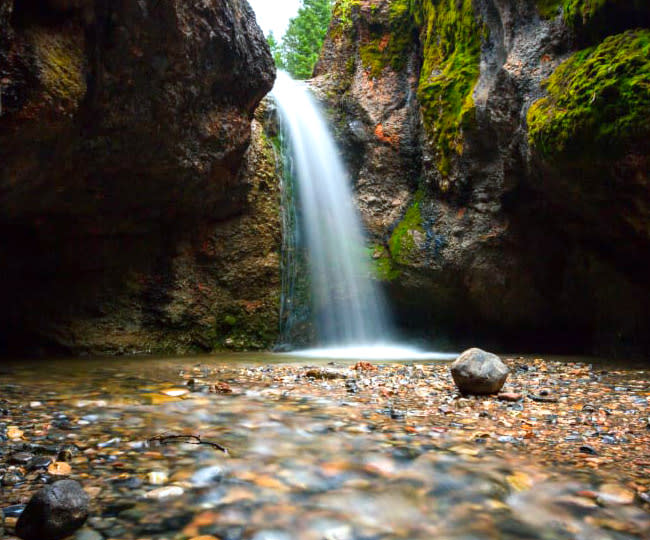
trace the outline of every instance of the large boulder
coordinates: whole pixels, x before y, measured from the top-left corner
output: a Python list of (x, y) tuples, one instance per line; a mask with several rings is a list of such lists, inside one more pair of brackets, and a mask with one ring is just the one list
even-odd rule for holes
[[(275, 69), (269, 49), (247, 0), (161, 1), (3, 0), (0, 6), (0, 298), (13, 307), (0, 315), (0, 345), (24, 354), (32, 349), (70, 353), (183, 352), (214, 349), (231, 337), (238, 344), (263, 347), (272, 342), (277, 316), (280, 221), (273, 150), (258, 124), (251, 130), (255, 109), (273, 84)], [(238, 318), (234, 329), (223, 321), (229, 314)]]
[(71, 535), (84, 524), (88, 516), (90, 499), (78, 482), (71, 480), (62, 480), (43, 488), (32, 497), (19, 519), (16, 526), (16, 535), (24, 540), (59, 540)]
[(454, 362), (451, 367), (451, 372), (453, 379), (461, 393), (465, 394), (480, 395), (498, 394), (509, 375), (509, 369), (496, 354), (489, 353), (477, 348), (473, 348), (462, 353)]

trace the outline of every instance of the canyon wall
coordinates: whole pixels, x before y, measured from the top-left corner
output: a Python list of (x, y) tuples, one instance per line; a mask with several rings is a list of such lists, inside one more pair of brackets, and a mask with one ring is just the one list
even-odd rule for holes
[(481, 342), (500, 348), (628, 354), (650, 351), (650, 184), (649, 179), (650, 125), (650, 9), (645, 1), (521, 0), (339, 0), (313, 83), (316, 92), (326, 105), (356, 183), (357, 199), (372, 240), (377, 277), (384, 282), (403, 332), (457, 345)]
[(246, 0), (207, 0), (195, 3), (176, 0), (0, 0), (0, 299), (0, 351), (22, 353), (56, 352), (75, 353), (190, 352), (220, 348), (265, 348), (273, 344), (277, 335), (280, 231), (278, 186), (273, 149), (253, 113), (274, 82), (275, 70), (269, 49)]

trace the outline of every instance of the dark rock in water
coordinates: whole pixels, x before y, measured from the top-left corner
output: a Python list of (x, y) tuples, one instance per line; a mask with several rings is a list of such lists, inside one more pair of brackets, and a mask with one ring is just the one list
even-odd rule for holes
[(10, 456), (9, 461), (12, 464), (21, 465), (25, 465), (31, 461), (35, 457), (31, 454), (26, 452), (18, 452)]
[(29, 470), (47, 469), (52, 462), (53, 462), (52, 458), (44, 456), (40, 456), (38, 457), (34, 457), (29, 463)]
[(24, 540), (59, 540), (72, 534), (84, 524), (88, 516), (90, 499), (78, 482), (71, 480), (62, 480), (44, 488), (34, 495), (21, 515), (16, 526), (16, 535)]
[(509, 370), (499, 357), (493, 354), (475, 348), (464, 352), (451, 366), (451, 374), (461, 393), (482, 395), (487, 394), (495, 394), (500, 391), (508, 376)]

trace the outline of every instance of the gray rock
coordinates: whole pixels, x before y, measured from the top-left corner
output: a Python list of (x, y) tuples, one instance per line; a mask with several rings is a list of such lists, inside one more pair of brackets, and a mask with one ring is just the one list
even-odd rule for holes
[(454, 362), (451, 367), (451, 373), (454, 380), (461, 393), (478, 395), (497, 394), (500, 390), (508, 377), (509, 369), (498, 356), (474, 347), (462, 353)]
[(42, 489), (33, 496), (17, 522), (16, 529), (16, 535), (24, 540), (59, 540), (71, 535), (84, 524), (88, 516), (90, 499), (78, 482), (71, 480), (62, 480)]
[(87, 528), (85, 528), (78, 531), (74, 536), (74, 540), (103, 540), (103, 536), (98, 532)]

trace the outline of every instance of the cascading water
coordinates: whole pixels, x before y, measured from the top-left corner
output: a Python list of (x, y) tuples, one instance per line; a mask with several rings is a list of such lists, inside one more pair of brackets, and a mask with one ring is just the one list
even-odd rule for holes
[[(282, 312), (284, 340), (290, 345), (303, 344), (306, 331), (305, 319), (310, 318), (316, 325), (316, 341), (322, 348), (296, 353), (305, 356), (340, 358), (445, 358), (451, 356), (434, 353), (423, 353), (413, 349), (389, 345), (393, 339), (387, 308), (381, 292), (371, 276), (370, 260), (346, 171), (324, 118), (305, 84), (293, 80), (285, 73), (279, 72), (272, 94), (280, 112), (284, 178), (284, 201), (283, 291)], [(303, 298), (306, 289), (310, 289), (309, 303)], [(309, 268), (309, 277), (305, 277), (304, 266)]]
[[(307, 254), (313, 298), (313, 311), (319, 343), (326, 346), (367, 345), (390, 340), (385, 304), (381, 292), (370, 277), (371, 270), (360, 223), (353, 204), (353, 197), (345, 169), (324, 119), (305, 85), (292, 80), (287, 74), (280, 72), (273, 91), (281, 116), (282, 129), (286, 132), (288, 158), (284, 167), (290, 169), (284, 177), (293, 177), (299, 204), (291, 225), (295, 234), (304, 234), (304, 244)], [(285, 273), (291, 281), (292, 264), (288, 264)]]

